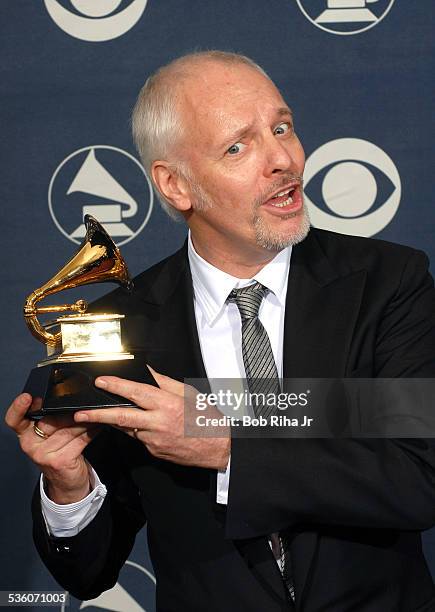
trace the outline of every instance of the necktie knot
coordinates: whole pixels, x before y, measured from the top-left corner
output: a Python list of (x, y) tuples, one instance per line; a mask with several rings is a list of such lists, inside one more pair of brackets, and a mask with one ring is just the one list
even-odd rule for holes
[(242, 321), (248, 319), (258, 317), (259, 309), (263, 299), (268, 290), (268, 289), (259, 283), (257, 282), (249, 286), (237, 289), (233, 289), (228, 296), (227, 301), (236, 303), (239, 310)]

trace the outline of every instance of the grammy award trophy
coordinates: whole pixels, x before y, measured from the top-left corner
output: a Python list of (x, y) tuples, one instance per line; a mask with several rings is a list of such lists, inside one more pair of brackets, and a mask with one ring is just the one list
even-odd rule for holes
[[(24, 306), (24, 315), (26, 323), (34, 337), (46, 345), (48, 356), (32, 370), (23, 390), (31, 394), (33, 400), (26, 416), (35, 421), (45, 416), (71, 413), (81, 409), (104, 408), (119, 406), (134, 406), (128, 400), (95, 387), (94, 380), (99, 375), (111, 375), (156, 385), (146, 365), (124, 349), (121, 342), (121, 322), (125, 315), (112, 313), (96, 314), (87, 312), (87, 303), (81, 299), (72, 304), (49, 306), (36, 306), (39, 301), (49, 295), (83, 285), (105, 282), (114, 282), (130, 292), (133, 285), (127, 268), (119, 250), (101, 224), (90, 215), (85, 215), (86, 235), (76, 254), (48, 281), (29, 295)], [(37, 314), (68, 311), (74, 313), (57, 317), (55, 324), (60, 330), (52, 333), (53, 324), (41, 325)]]

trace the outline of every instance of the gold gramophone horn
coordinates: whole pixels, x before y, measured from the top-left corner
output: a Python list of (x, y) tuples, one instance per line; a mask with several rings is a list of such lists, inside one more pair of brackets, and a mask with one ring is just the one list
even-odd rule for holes
[(37, 339), (46, 344), (52, 346), (59, 345), (61, 338), (60, 331), (54, 334), (47, 331), (38, 320), (37, 315), (40, 313), (74, 311), (83, 314), (87, 308), (87, 303), (83, 300), (78, 300), (76, 303), (50, 306), (36, 307), (37, 302), (49, 295), (64, 290), (92, 283), (109, 282), (114, 282), (128, 289), (132, 288), (132, 282), (125, 263), (118, 249), (108, 234), (97, 220), (90, 215), (85, 215), (86, 235), (82, 244), (76, 253), (66, 265), (42, 286), (31, 293), (26, 300), (24, 307), (24, 315), (26, 323), (32, 333)]

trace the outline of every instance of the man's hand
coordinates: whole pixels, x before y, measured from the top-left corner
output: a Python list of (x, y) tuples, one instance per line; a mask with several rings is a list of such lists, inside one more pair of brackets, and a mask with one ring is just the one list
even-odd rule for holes
[(76, 423), (105, 423), (116, 427), (135, 437), (143, 443), (153, 456), (179, 464), (219, 469), (226, 469), (230, 452), (230, 431), (228, 427), (219, 428), (219, 438), (203, 437), (185, 437), (185, 409), (192, 409), (186, 398), (194, 397), (196, 393), (194, 389), (182, 383), (151, 370), (159, 388), (147, 384), (139, 383), (115, 377), (104, 376), (96, 379), (96, 386), (133, 401), (137, 408), (120, 408), (98, 409), (77, 412), (74, 416)]
[(16, 432), (22, 450), (44, 474), (44, 482), (47, 495), (54, 502), (60, 504), (72, 503), (83, 499), (90, 492), (90, 485), (88, 465), (81, 453), (97, 433), (99, 428), (76, 424), (71, 416), (47, 417), (38, 421), (37, 426), (47, 437), (41, 437), (36, 434), (34, 428), (34, 422), (27, 419), (25, 415), (32, 402), (32, 398), (28, 393), (23, 393), (14, 400), (6, 413), (5, 420), (6, 424)]

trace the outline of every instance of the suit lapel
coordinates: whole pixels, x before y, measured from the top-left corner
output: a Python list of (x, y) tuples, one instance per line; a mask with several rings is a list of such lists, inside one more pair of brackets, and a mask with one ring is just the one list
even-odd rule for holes
[(345, 375), (348, 355), (354, 327), (358, 316), (366, 275), (365, 271), (347, 271), (343, 272), (335, 270), (322, 250), (315, 232), (311, 231), (306, 239), (293, 249), (287, 294), (284, 330), (284, 353), (283, 374), (285, 378), (324, 377), (341, 377)]
[[(312, 230), (306, 239), (293, 249), (286, 302), (286, 310), (284, 328), (284, 349), (283, 378), (326, 378), (345, 377), (347, 370), (347, 362), (354, 328), (359, 312), (366, 276), (365, 271), (351, 271), (343, 269), (337, 270), (328, 259), (322, 249), (315, 231)], [(294, 537), (290, 547), (298, 604), (309, 587), (311, 573), (319, 544), (319, 536), (316, 532), (308, 531)], [(303, 444), (303, 440), (295, 440), (294, 442)]]
[(147, 320), (151, 320), (152, 324), (146, 331), (145, 347), (144, 351), (150, 359), (150, 364), (158, 370), (179, 380), (186, 378), (207, 378), (201, 352), (195, 318), (192, 281), (187, 258), (187, 248), (186, 243), (181, 249), (163, 263), (152, 280), (151, 284), (144, 286), (141, 278), (135, 279), (135, 295), (144, 302), (148, 316)]

